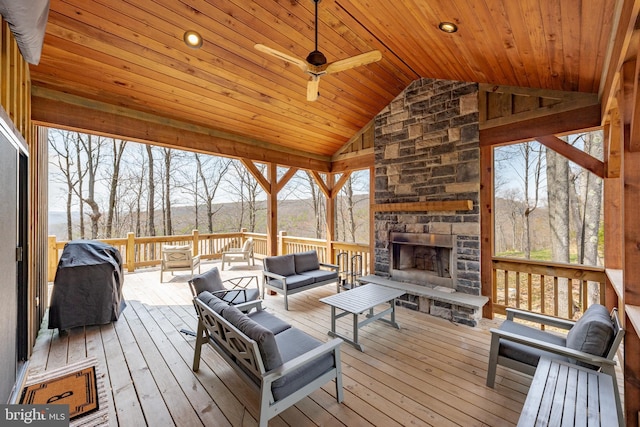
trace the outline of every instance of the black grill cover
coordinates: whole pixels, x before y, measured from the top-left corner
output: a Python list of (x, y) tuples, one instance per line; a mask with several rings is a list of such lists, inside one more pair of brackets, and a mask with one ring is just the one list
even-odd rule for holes
[(62, 330), (80, 326), (107, 324), (118, 319), (119, 315), (126, 305), (122, 297), (123, 275), (121, 255), (117, 249), (107, 244), (98, 241), (86, 240), (75, 240), (68, 242), (65, 246), (58, 265), (52, 293), (49, 315), (49, 328)]

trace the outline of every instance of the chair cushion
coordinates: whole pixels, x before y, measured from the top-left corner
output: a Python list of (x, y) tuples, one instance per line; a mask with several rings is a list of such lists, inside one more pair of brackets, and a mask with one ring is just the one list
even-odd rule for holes
[(231, 290), (224, 292), (219, 292), (219, 297), (226, 302), (232, 304), (240, 304), (242, 303), (256, 300), (259, 296), (259, 290), (256, 288), (250, 288), (252, 289), (240, 290)]
[(257, 323), (273, 332), (274, 336), (292, 327), (291, 325), (270, 313), (264, 310), (259, 310), (248, 314), (248, 317)]
[(224, 309), (230, 305), (212, 294), (208, 291), (204, 291), (198, 294), (198, 298), (208, 306), (216, 313), (221, 314)]
[(264, 267), (266, 271), (270, 272), (284, 276), (291, 276), (296, 274), (294, 258), (294, 254), (288, 254), (290, 255), (285, 255), (269, 257), (264, 258)]
[(336, 279), (338, 278), (338, 272), (334, 271), (324, 270), (312, 270), (310, 271), (301, 272), (300, 275), (305, 276), (312, 277), (314, 280), (314, 282), (319, 282)]
[(173, 250), (178, 251), (191, 250), (191, 246), (189, 245), (163, 245), (163, 250), (167, 251), (171, 251)]
[(206, 272), (197, 276), (193, 277), (190, 281), (193, 285), (196, 291), (196, 295), (199, 295), (201, 292), (206, 291), (212, 292), (224, 290), (225, 288), (222, 282), (219, 271), (217, 267), (213, 267), (213, 268)]
[[(276, 401), (281, 399), (289, 395), (325, 373), (334, 367), (334, 360), (331, 354), (328, 354), (315, 360), (308, 365), (303, 366), (295, 370), (274, 382), (272, 388), (273, 395)], [(284, 362), (289, 361), (313, 349), (322, 344), (322, 342), (316, 339), (296, 328), (290, 328), (275, 336), (276, 341)]]
[[(314, 278), (310, 276), (300, 275), (295, 275), (287, 276), (286, 280), (287, 286), (287, 290), (291, 290), (295, 289), (314, 283)], [(269, 281), (269, 284), (277, 288), (283, 289), (283, 284), (281, 280), (271, 278)]]
[[(568, 361), (568, 359), (553, 353), (503, 339), (500, 339), (499, 355), (533, 366), (537, 366), (541, 356), (559, 360)], [(547, 332), (508, 320), (504, 320), (499, 329), (505, 331), (565, 347), (566, 341), (564, 337)]]
[(246, 240), (241, 250), (244, 252), (249, 252), (253, 243), (253, 239), (251, 238), (250, 238)]
[(295, 269), (296, 273), (300, 274), (300, 273), (312, 270), (317, 270), (320, 268), (317, 253), (314, 249), (313, 251), (309, 251), (297, 253), (294, 254), (295, 265)]
[(606, 356), (608, 352), (615, 334), (615, 330), (607, 308), (599, 304), (594, 304), (587, 309), (582, 316), (568, 332), (566, 342), (567, 347), (576, 350), (599, 356)]
[(234, 305), (229, 305), (222, 312), (223, 317), (248, 337), (257, 343), (261, 354), (265, 369), (268, 371), (276, 368), (282, 365), (283, 361), (275, 339), (274, 333), (265, 327), (259, 324), (240, 311)]

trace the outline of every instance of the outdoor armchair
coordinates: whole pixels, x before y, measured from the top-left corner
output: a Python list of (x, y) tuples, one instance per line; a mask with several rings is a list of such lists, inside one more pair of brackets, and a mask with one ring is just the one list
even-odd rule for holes
[[(507, 308), (507, 318), (498, 329), (491, 328), (492, 339), (491, 343), (486, 384), (490, 387), (494, 387), (497, 364), (529, 374), (533, 375), (541, 357), (561, 360), (604, 372), (612, 377), (614, 388), (617, 392), (614, 357), (624, 335), (624, 330), (621, 326), (615, 307), (610, 314), (605, 307), (599, 304), (594, 304), (588, 308), (579, 320), (575, 322), (537, 313)], [(568, 330), (567, 336), (546, 331), (515, 322), (515, 318), (561, 329)], [(621, 416), (620, 396), (616, 393), (616, 402)]]
[(222, 269), (223, 271), (226, 262), (228, 266), (232, 262), (247, 262), (247, 265), (255, 265), (254, 255), (253, 250), (253, 244), (254, 246), (253, 238), (248, 238), (243, 245), (242, 248), (232, 248), (222, 253)]
[(164, 274), (166, 272), (171, 272), (173, 276), (173, 271), (191, 271), (191, 276), (193, 276), (196, 266), (198, 269), (198, 273), (200, 273), (200, 258), (198, 255), (194, 256), (190, 245), (179, 246), (165, 245), (162, 247), (161, 260), (161, 282), (163, 282)]

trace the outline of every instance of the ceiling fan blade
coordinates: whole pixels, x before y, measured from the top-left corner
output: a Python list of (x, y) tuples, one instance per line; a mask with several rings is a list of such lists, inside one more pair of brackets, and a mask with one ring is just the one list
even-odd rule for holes
[(319, 86), (320, 76), (315, 76), (314, 74), (308, 82), (307, 87), (307, 101), (315, 101), (318, 99), (319, 93)]
[(273, 49), (261, 44), (257, 44), (253, 46), (257, 50), (298, 66), (304, 73), (309, 69), (308, 65), (305, 61), (300, 59)]
[(327, 65), (324, 71), (328, 74), (342, 71), (357, 67), (363, 65), (378, 61), (382, 58), (381, 52), (377, 50), (376, 50), (333, 62)]

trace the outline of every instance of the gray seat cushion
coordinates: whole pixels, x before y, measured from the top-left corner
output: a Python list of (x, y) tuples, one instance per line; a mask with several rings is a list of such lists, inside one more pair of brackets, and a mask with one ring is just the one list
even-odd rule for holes
[[(540, 357), (546, 357), (554, 359), (568, 361), (568, 359), (553, 353), (503, 339), (500, 339), (499, 355), (536, 367), (539, 361)], [(564, 337), (537, 329), (518, 323), (509, 320), (505, 320), (500, 327), (501, 330), (565, 347), (566, 341)]]
[(270, 272), (284, 276), (291, 276), (296, 274), (295, 267), (294, 257), (293, 253), (288, 255), (285, 255), (269, 257), (264, 258), (264, 269), (269, 272)]
[(264, 310), (259, 310), (248, 314), (248, 317), (257, 323), (273, 332), (274, 336), (292, 327), (291, 325), (270, 313)]
[(212, 292), (217, 291), (224, 290), (225, 288), (222, 282), (219, 271), (217, 267), (213, 267), (213, 268), (206, 272), (197, 276), (193, 277), (190, 281), (193, 285), (196, 291), (196, 295), (198, 295), (204, 291)]
[(257, 343), (261, 354), (264, 366), (267, 371), (274, 369), (282, 365), (283, 361), (275, 339), (274, 333), (265, 327), (259, 324), (232, 305), (229, 305), (223, 310), (222, 315), (225, 319), (248, 337)]
[[(334, 360), (330, 353), (308, 364), (295, 370), (274, 382), (272, 390), (275, 400), (277, 401), (306, 385), (334, 367)], [(322, 344), (322, 342), (295, 328), (291, 328), (282, 332), (275, 337), (283, 361), (286, 362), (291, 360)]]
[(317, 253), (314, 249), (311, 251), (307, 251), (294, 254), (295, 266), (295, 270), (298, 274), (312, 270), (317, 270), (320, 268)]
[(319, 270), (314, 270), (302, 272), (300, 275), (305, 276), (312, 277), (315, 282), (321, 282), (327, 280), (332, 280), (338, 278), (338, 272), (334, 271), (326, 270), (321, 270), (317, 269)]
[[(286, 276), (287, 289), (291, 290), (305, 286), (314, 283), (314, 278), (310, 276), (300, 275), (296, 275)], [(283, 289), (283, 282), (280, 280), (271, 278), (268, 283), (273, 286), (278, 288)]]
[[(568, 332), (566, 342), (567, 347), (576, 350), (599, 356), (606, 357), (616, 333), (607, 308), (599, 304), (594, 304), (588, 308), (582, 316)], [(580, 363), (578, 363), (589, 367), (591, 366)]]
[(259, 290), (256, 288), (250, 288), (252, 289), (240, 290), (229, 290), (225, 292), (218, 292), (218, 296), (223, 300), (231, 304), (240, 304), (246, 302), (253, 301), (259, 298)]

